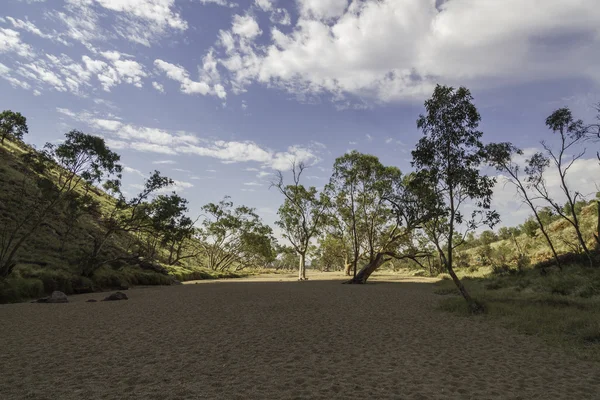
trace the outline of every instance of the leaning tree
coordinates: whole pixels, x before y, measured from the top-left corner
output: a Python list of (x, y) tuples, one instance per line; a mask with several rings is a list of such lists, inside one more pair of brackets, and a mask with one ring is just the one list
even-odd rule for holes
[[(351, 242), (354, 276), (347, 283), (365, 283), (371, 274), (386, 262), (395, 259), (417, 258), (422, 255), (414, 246), (413, 235), (415, 230), (432, 207), (425, 207), (430, 204), (427, 198), (419, 198), (421, 186), (416, 184), (412, 176), (403, 177), (399, 169), (395, 167), (386, 167), (374, 156), (353, 151), (337, 159), (334, 164), (334, 172), (327, 190), (334, 202), (333, 213), (338, 215), (338, 219), (331, 220), (337, 223), (341, 220), (341, 224), (348, 233)], [(363, 258), (367, 263), (359, 270), (357, 264)]]
[[(493, 227), (499, 219), (498, 213), (489, 209), (496, 179), (481, 174), (480, 168), (486, 160), (486, 153), (481, 138), (483, 134), (478, 128), (481, 117), (474, 104), (470, 91), (463, 87), (457, 89), (446, 86), (437, 85), (431, 98), (425, 102), (426, 114), (420, 116), (417, 121), (417, 127), (423, 131), (423, 135), (412, 152), (413, 160), (412, 164), (422, 177), (423, 183), (427, 181), (441, 203), (443, 212), (435, 219), (436, 223), (431, 238), (439, 254), (440, 259), (473, 313), (483, 311), (482, 306), (472, 298), (454, 271), (454, 250), (462, 241), (462, 237), (456, 237), (457, 229), (463, 228), (463, 235), (482, 225)], [(473, 210), (470, 217), (463, 215), (466, 204)]]

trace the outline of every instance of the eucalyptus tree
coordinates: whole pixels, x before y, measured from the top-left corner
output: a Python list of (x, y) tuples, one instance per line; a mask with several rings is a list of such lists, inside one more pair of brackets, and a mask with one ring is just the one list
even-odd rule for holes
[[(417, 208), (429, 204), (428, 200), (414, 195), (416, 191), (409, 191), (407, 185), (416, 188), (416, 182), (412, 177), (403, 177), (398, 168), (385, 166), (374, 156), (353, 151), (335, 160), (332, 179), (327, 188), (334, 202), (334, 212), (339, 218), (335, 220), (343, 229), (338, 230), (346, 231), (351, 243), (352, 266), (354, 271), (353, 278), (347, 283), (365, 283), (371, 274), (384, 263), (392, 259), (416, 258), (420, 252), (413, 251), (412, 240), (413, 231), (421, 221), (420, 217), (424, 215), (416, 212)], [(359, 270), (358, 263), (363, 257), (367, 263)]]
[(384, 167), (375, 156), (352, 151), (336, 159), (333, 168), (333, 174), (327, 189), (334, 203), (335, 212), (339, 217), (344, 230), (348, 233), (351, 244), (351, 261), (353, 272), (353, 278), (357, 276), (359, 259), (364, 255), (371, 262), (375, 257), (375, 243), (380, 231), (391, 217), (389, 206), (385, 203), (384, 198), (391, 193), (395, 181), (399, 180), (401, 175), (399, 169), (392, 167)]
[[(412, 162), (423, 182), (430, 185), (440, 203), (440, 214), (433, 221), (429, 236), (436, 247), (441, 261), (469, 306), (472, 312), (482, 311), (482, 306), (473, 299), (454, 271), (454, 250), (462, 241), (462, 237), (456, 237), (457, 229), (463, 228), (464, 235), (482, 225), (493, 227), (499, 219), (498, 213), (489, 209), (496, 179), (481, 174), (480, 167), (485, 163), (486, 153), (481, 138), (483, 134), (478, 128), (481, 117), (474, 104), (470, 91), (463, 87), (457, 89), (446, 86), (437, 85), (431, 98), (425, 102), (426, 114), (420, 116), (417, 121), (417, 127), (423, 131), (423, 135), (412, 152)], [(473, 211), (470, 216), (464, 216), (463, 211), (468, 202)]]
[(523, 181), (519, 174), (520, 174), (521, 167), (514, 160), (514, 156), (520, 156), (524, 153), (509, 142), (502, 143), (494, 143), (486, 145), (486, 151), (488, 155), (488, 162), (499, 171), (509, 174), (507, 178), (510, 183), (516, 187), (518, 195), (521, 199), (531, 210), (537, 222), (537, 226), (543, 234), (547, 244), (551, 251), (558, 267), (562, 269), (559, 257), (545, 225), (543, 219), (542, 213), (538, 211), (538, 207), (534, 204), (535, 196), (532, 197), (527, 188), (527, 180)]
[(121, 190), (121, 183), (120, 179), (107, 180), (104, 184), (104, 188), (112, 197), (109, 211), (98, 215), (97, 220), (102, 229), (91, 230), (87, 233), (91, 243), (91, 248), (82, 256), (81, 271), (82, 276), (90, 276), (102, 265), (109, 262), (103, 252), (105, 245), (120, 234), (129, 234), (133, 237), (143, 235), (149, 236), (157, 234), (155, 222), (152, 218), (152, 198), (156, 193), (173, 185), (174, 181), (164, 176), (158, 171), (154, 171), (146, 180), (143, 187), (137, 195), (127, 199)]
[(312, 239), (317, 236), (326, 218), (326, 212), (329, 205), (328, 199), (323, 193), (319, 193), (315, 187), (305, 188), (299, 181), (306, 166), (302, 163), (297, 164), (293, 162), (292, 169), (293, 184), (285, 185), (282, 172), (278, 171), (278, 178), (271, 186), (277, 188), (284, 197), (284, 202), (278, 210), (279, 220), (275, 223), (283, 230), (283, 236), (288, 240), (299, 256), (299, 281), (306, 280), (306, 257)]
[[(525, 171), (528, 175), (528, 185), (536, 192), (538, 196), (549, 204), (557, 214), (568, 222), (574, 229), (579, 245), (588, 258), (591, 267), (593, 263), (593, 258), (581, 231), (580, 222), (575, 208), (578, 198), (582, 198), (582, 194), (571, 189), (567, 182), (567, 173), (576, 161), (583, 157), (586, 150), (580, 147), (586, 138), (586, 128), (582, 120), (575, 120), (569, 108), (561, 108), (552, 113), (546, 120), (546, 125), (554, 134), (558, 134), (559, 144), (557, 148), (553, 148), (545, 141), (541, 141), (545, 153), (539, 152), (528, 159)], [(555, 168), (559, 178), (561, 190), (567, 200), (566, 207), (558, 203), (552, 196), (547, 186), (545, 175), (551, 164)]]
[(24, 134), (28, 133), (28, 129), (26, 117), (24, 117), (20, 112), (14, 112), (10, 110), (5, 110), (0, 113), (0, 144), (4, 144), (4, 141), (7, 136), (10, 137), (22, 140)]
[[(22, 215), (0, 231), (0, 276), (8, 276), (16, 264), (15, 258), (25, 242), (49, 217), (59, 206), (71, 199), (79, 188), (86, 185), (95, 185), (107, 177), (114, 176), (120, 178), (122, 168), (119, 163), (120, 157), (106, 146), (104, 139), (75, 130), (66, 133), (64, 142), (57, 146), (48, 143), (43, 150), (25, 158), (40, 174), (36, 178), (35, 193), (26, 193), (27, 189), (23, 187), (23, 197), (33, 197), (36, 201)], [(58, 173), (58, 180), (53, 174)]]
[(377, 222), (367, 227), (372, 230), (367, 236), (367, 247), (368, 261), (348, 283), (357, 284), (364, 284), (373, 272), (390, 260), (411, 260), (423, 268), (425, 266), (418, 260), (432, 256), (431, 251), (420, 244), (420, 233), (424, 224), (429, 221), (438, 217), (440, 213), (438, 198), (428, 185), (424, 184), (418, 175), (412, 174), (403, 177), (395, 167), (385, 167), (391, 179), (385, 184), (381, 185), (377, 201), (380, 205), (378, 218), (369, 217)]
[[(167, 195), (158, 195), (150, 204), (149, 211), (149, 215), (152, 221), (152, 226), (155, 233), (147, 236), (157, 239), (152, 244), (159, 244), (165, 248), (168, 252), (168, 258), (167, 263), (171, 265), (175, 264), (184, 259), (194, 257), (198, 254), (192, 250), (192, 246), (187, 246), (192, 238), (195, 232), (194, 221), (185, 214), (188, 212), (188, 201), (174, 192)], [(184, 252), (186, 246), (188, 251)]]
[(232, 269), (239, 270), (250, 267), (258, 267), (265, 266), (275, 259), (273, 244), (272, 229), (263, 223), (253, 209), (245, 206), (234, 207), (233, 203), (227, 196), (218, 203), (209, 203), (202, 207), (205, 217), (198, 231), (202, 252), (206, 259), (210, 269), (224, 271)]

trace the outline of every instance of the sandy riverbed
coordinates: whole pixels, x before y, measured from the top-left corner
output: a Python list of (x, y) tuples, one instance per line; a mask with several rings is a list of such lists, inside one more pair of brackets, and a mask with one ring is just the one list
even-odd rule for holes
[(89, 298), (101, 299), (105, 294), (71, 296), (69, 304), (24, 304), (0, 305), (0, 399), (332, 399), (600, 399), (600, 364), (578, 360), (531, 337), (522, 336), (493, 325), (480, 318), (472, 320), (434, 310), (439, 297), (434, 294), (430, 279), (378, 276), (370, 286), (341, 285), (337, 274), (313, 275), (308, 282), (293, 282), (294, 275), (280, 275), (225, 282), (133, 289), (128, 291), (129, 301), (86, 303)]

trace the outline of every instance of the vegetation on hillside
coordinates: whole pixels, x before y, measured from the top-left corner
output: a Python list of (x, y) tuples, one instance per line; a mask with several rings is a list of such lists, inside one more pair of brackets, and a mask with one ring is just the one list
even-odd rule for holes
[[(156, 171), (148, 177), (140, 193), (128, 199), (122, 192), (120, 156), (109, 149), (103, 139), (77, 131), (68, 132), (63, 143), (36, 150), (22, 141), (28, 131), (25, 116), (8, 110), (0, 114), (0, 132), (2, 136), (0, 174), (3, 190), (0, 196), (0, 281), (4, 301), (33, 297), (56, 288), (77, 292), (133, 284), (168, 284), (175, 278), (185, 280), (233, 274), (257, 268), (282, 269), (298, 268), (300, 281), (306, 279), (306, 264), (321, 270), (342, 270), (350, 277), (348, 283), (365, 283), (373, 272), (382, 267), (417, 269), (422, 274), (447, 274), (473, 313), (484, 311), (485, 305), (459, 277), (486, 268), (495, 276), (526, 274), (535, 269), (546, 276), (554, 267), (564, 272), (572, 263), (598, 269), (599, 228), (598, 200), (586, 199), (571, 187), (570, 167), (583, 157), (587, 147), (596, 146), (600, 138), (600, 126), (575, 119), (570, 110), (561, 107), (545, 120), (558, 146), (542, 141), (543, 150), (523, 160), (523, 152), (510, 143), (486, 143), (479, 127), (481, 118), (468, 89), (437, 86), (416, 123), (423, 134), (412, 153), (414, 170), (404, 174), (396, 167), (383, 165), (376, 156), (353, 151), (335, 159), (331, 180), (322, 191), (302, 185), (301, 178), (305, 165), (292, 163), (292, 184), (288, 184), (281, 172), (272, 184), (284, 198), (277, 223), (290, 247), (275, 242), (271, 230), (250, 207), (236, 205), (228, 198), (203, 206), (203, 220), (190, 217), (187, 200), (177, 193), (167, 193), (173, 181)], [(516, 190), (533, 215), (520, 226), (492, 231), (501, 217), (491, 206), (496, 177), (485, 173), (492, 168), (500, 172)], [(548, 187), (549, 173), (556, 173), (565, 203), (554, 198)]]

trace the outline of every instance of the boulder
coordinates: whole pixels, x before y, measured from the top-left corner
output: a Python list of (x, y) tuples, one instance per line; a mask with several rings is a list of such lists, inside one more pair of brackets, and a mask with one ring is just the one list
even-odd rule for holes
[(171, 280), (171, 285), (182, 285), (182, 282), (178, 280), (173, 276), (170, 276)]
[(65, 293), (59, 291), (55, 291), (53, 292), (52, 292), (51, 296), (42, 298), (37, 300), (36, 302), (39, 303), (68, 303), (68, 299)]
[(103, 301), (111, 301), (124, 300), (128, 300), (128, 299), (127, 295), (121, 292), (116, 292), (106, 297)]

